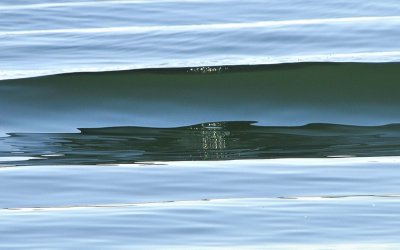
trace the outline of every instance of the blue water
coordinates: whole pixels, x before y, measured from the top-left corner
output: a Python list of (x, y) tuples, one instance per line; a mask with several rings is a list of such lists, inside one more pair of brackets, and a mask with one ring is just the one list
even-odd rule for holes
[(400, 3), (395, 0), (370, 1), (230, 0), (109, 0), (87, 1), (1, 0), (0, 5), (0, 191), (0, 249), (320, 249), (400, 249), (400, 205), (400, 84), (400, 44)]
[(138, 1), (134, 0), (96, 1), (57, 1), (47, 2), (41, 1), (2, 1), (0, 8), (0, 48), (0, 79), (15, 78), (66, 72), (110, 70), (155, 67), (203, 66), (233, 64), (260, 64), (286, 62), (313, 61), (398, 61), (400, 54), (399, 40), (400, 6), (396, 0), (370, 1), (297, 1), (261, 1), (257, 0), (245, 1), (226, 0), (210, 1), (206, 0), (186, 1)]

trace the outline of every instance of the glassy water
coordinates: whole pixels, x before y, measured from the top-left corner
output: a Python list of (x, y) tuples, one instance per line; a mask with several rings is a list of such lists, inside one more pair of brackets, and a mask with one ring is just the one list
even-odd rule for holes
[(13, 1), (3, 0), (0, 4), (0, 164), (0, 249), (292, 249), (399, 249), (399, 238), (400, 90), (399, 3), (395, 1), (302, 1), (170, 0), (35, 1), (27, 0)]

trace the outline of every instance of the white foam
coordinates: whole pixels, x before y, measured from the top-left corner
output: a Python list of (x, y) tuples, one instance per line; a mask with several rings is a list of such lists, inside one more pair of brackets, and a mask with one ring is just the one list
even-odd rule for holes
[(38, 157), (32, 157), (16, 156), (8, 156), (6, 157), (0, 157), (0, 162), (9, 162), (22, 161), (26, 161), (34, 159), (42, 159)]
[(227, 23), (205, 24), (179, 25), (166, 25), (144, 26), (133, 26), (111, 27), (87, 28), (50, 29), (34, 30), (6, 31), (0, 32), (0, 36), (38, 35), (65, 34), (81, 34), (104, 33), (137, 33), (160, 32), (175, 32), (198, 31), (232, 30), (254, 28), (261, 28), (278, 27), (291, 26), (314, 25), (328, 24), (351, 23), (380, 22), (389, 22), (400, 21), (400, 16), (373, 16), (371, 17), (358, 17), (336, 18), (314, 19), (287, 20), (273, 21), (244, 22), (240, 23)]
[[(85, 7), (100, 6), (115, 5), (138, 4), (166, 3), (182, 3), (211, 2), (207, 0), (105, 0), (103, 1), (91, 1), (71, 2), (49, 3), (32, 4), (20, 5), (0, 5), (0, 11), (20, 10), (39, 9), (59, 8), (70, 7)], [(213, 0), (214, 3), (216, 1), (221, 2), (230, 1), (228, 0)]]
[(382, 156), (380, 157), (360, 157), (338, 158), (288, 158), (266, 159), (253, 159), (222, 161), (181, 161), (159, 162), (146, 162), (131, 164), (117, 164), (114, 166), (129, 167), (139, 167), (142, 163), (144, 167), (148, 167), (162, 165), (167, 165), (171, 167), (210, 167), (208, 166), (217, 167), (227, 167), (231, 168), (236, 166), (240, 167), (244, 164), (249, 167), (262, 165), (263, 166), (274, 166), (278, 165), (293, 166), (305, 166), (309, 167), (314, 166), (353, 166), (359, 164), (363, 165), (366, 164), (400, 164), (400, 156)]
[(92, 205), (77, 205), (53, 207), (28, 207), (8, 208), (0, 209), (0, 211), (8, 210), (9, 211), (22, 212), (45, 211), (57, 211), (74, 210), (91, 209), (118, 208), (141, 207), (181, 207), (219, 205), (247, 206), (265, 203), (279, 202), (283, 200), (302, 201), (313, 201), (332, 202), (353, 200), (358, 201), (386, 199), (393, 199), (397, 200), (400, 196), (400, 195), (396, 194), (379, 196), (371, 195), (364, 195), (334, 196), (323, 197), (319, 196), (282, 197), (276, 198), (222, 198), (214, 199), (192, 200), (161, 201), (153, 202), (131, 203), (96, 204)]

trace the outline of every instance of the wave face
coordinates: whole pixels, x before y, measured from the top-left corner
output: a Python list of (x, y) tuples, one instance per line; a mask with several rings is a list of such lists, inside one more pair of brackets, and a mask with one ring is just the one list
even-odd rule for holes
[(118, 164), (145, 161), (230, 160), (243, 159), (336, 157), (359, 157), (394, 156), (399, 155), (398, 147), (400, 115), (400, 90), (397, 74), (400, 69), (400, 64), (313, 63), (257, 66), (237, 66), (141, 70), (95, 73), (80, 73), (2, 81), (0, 85), (0, 106), (13, 108), (0, 110), (1, 132), (8, 135), (0, 140), (2, 165)]
[(3, 81), (0, 82), (0, 106), (5, 108), (0, 109), (1, 133), (26, 132), (74, 132), (78, 128), (85, 127), (89, 128), (122, 126), (163, 127), (177, 127), (216, 121), (257, 121), (260, 126), (295, 126), (313, 123), (326, 123), (356, 125), (362, 126), (400, 123), (400, 88), (398, 82), (399, 64), (312, 63), (259, 66), (219, 67), (144, 70), (97, 73), (78, 73), (35, 78)]

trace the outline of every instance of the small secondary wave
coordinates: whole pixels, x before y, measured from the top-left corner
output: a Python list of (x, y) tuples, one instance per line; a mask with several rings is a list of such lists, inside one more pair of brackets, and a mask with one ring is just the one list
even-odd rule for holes
[[(122, 164), (135, 162), (158, 161), (223, 160), (250, 159), (283, 158), (356, 157), (396, 156), (400, 155), (399, 143), (400, 135), (400, 124), (394, 124), (382, 126), (354, 126), (330, 124), (311, 124), (304, 126), (261, 126), (251, 125), (255, 122), (212, 122), (191, 126), (172, 128), (126, 127), (92, 128), (80, 129), (81, 133), (11, 133), (9, 137), (3, 139), (3, 143), (12, 145), (13, 152), (0, 152), (0, 164), (3, 157), (3, 164), (30, 165), (94, 164)], [(21, 157), (25, 155), (25, 161), (19, 161)], [(20, 156), (16, 160), (12, 155)]]

